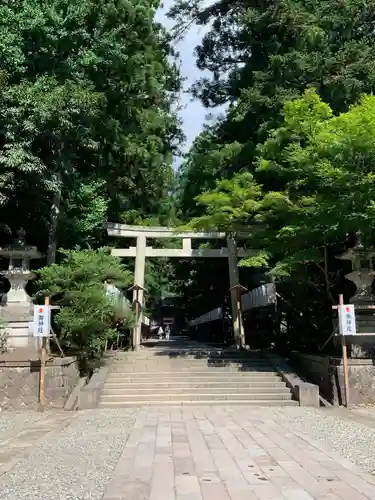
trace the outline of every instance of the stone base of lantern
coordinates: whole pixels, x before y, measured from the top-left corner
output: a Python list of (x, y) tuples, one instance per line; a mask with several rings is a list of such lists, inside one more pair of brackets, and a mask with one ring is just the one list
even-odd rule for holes
[(375, 354), (375, 310), (364, 308), (367, 306), (375, 306), (375, 298), (372, 294), (367, 294), (356, 297), (353, 297), (351, 301), (354, 305), (356, 309), (356, 326), (357, 334), (362, 334), (362, 336), (348, 338), (348, 342), (351, 358), (364, 358), (373, 357)]
[(30, 328), (30, 324), (32, 320), (32, 314), (30, 306), (27, 306), (19, 304), (9, 304), (0, 308), (0, 317), (6, 323), (4, 328), (8, 336), (6, 344), (7, 350), (14, 350), (18, 348), (33, 347), (37, 348), (36, 340), (32, 335)]
[(7, 350), (13, 350), (17, 348), (24, 348), (34, 344), (35, 342), (34, 338), (30, 334), (29, 322), (14, 322), (16, 321), (7, 323), (6, 330), (8, 334), (7, 345)]

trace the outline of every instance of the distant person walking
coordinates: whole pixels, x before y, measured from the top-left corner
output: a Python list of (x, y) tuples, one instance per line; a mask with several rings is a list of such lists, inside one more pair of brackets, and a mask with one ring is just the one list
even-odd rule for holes
[(170, 336), (170, 326), (168, 325), (167, 324), (165, 332), (165, 336), (166, 340), (169, 340)]
[(164, 335), (164, 331), (162, 326), (159, 326), (158, 332), (159, 340), (161, 340), (162, 339)]

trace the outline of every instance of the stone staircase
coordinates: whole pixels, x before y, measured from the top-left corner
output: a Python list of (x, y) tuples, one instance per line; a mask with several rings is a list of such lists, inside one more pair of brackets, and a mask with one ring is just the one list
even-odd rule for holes
[(171, 343), (161, 342), (152, 347), (147, 347), (138, 352), (118, 353), (114, 356), (101, 396), (99, 406), (103, 408), (135, 406), (162, 405), (217, 405), (221, 404), (270, 406), (298, 405), (283, 380), (260, 352), (229, 351), (190, 343), (175, 346), (173, 341)]

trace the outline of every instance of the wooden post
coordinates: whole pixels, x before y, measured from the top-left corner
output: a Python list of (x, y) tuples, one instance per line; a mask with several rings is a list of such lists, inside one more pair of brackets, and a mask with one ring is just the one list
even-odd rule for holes
[(225, 321), (224, 317), (225, 311), (224, 304), (222, 307), (222, 308), (221, 327), (222, 325), (222, 340), (223, 344), (226, 344), (226, 336), (225, 325)]
[[(346, 340), (346, 336), (342, 334), (341, 330), (340, 321), (339, 319), (339, 325), (341, 337), (342, 345), (343, 372), (344, 376), (345, 404), (346, 402), (345, 406), (348, 407), (349, 403), (349, 383), (348, 366), (347, 347)], [(339, 294), (339, 304), (342, 306), (344, 303), (343, 294)]]
[(243, 325), (242, 320), (241, 302), (240, 295), (240, 290), (238, 286), (236, 289), (237, 300), (236, 302), (237, 314), (239, 329), (239, 343), (241, 347), (244, 347), (245, 343), (245, 338)]
[(140, 319), (141, 319), (143, 299), (144, 293), (148, 291), (142, 286), (138, 284), (134, 284), (128, 291), (133, 291), (133, 306), (135, 303), (135, 310), (136, 320), (135, 327), (133, 330), (133, 350), (139, 350), (141, 341), (141, 323)]
[[(139, 305), (138, 312), (140, 316), (143, 306), (143, 298), (145, 289), (144, 286), (145, 262), (146, 256), (146, 237), (143, 235), (138, 235), (137, 238), (136, 257), (135, 262), (134, 285), (131, 289), (133, 290), (133, 303), (135, 299)], [(139, 350), (141, 341), (141, 324), (137, 321), (136, 325), (133, 331), (133, 341), (135, 350)]]
[[(47, 338), (43, 336), (41, 340), (42, 340), (42, 344), (40, 352), (40, 369), (39, 392), (39, 411), (43, 413), (45, 406), (45, 369), (46, 365), (47, 343)], [(49, 297), (45, 297), (44, 305), (49, 306)]]
[(237, 246), (236, 241), (232, 234), (227, 237), (228, 259), (229, 275), (230, 289), (231, 309), (232, 313), (232, 317), (233, 333), (235, 344), (239, 347), (241, 344), (240, 336), (241, 337), (240, 327), (238, 314), (237, 297), (236, 287), (239, 283), (239, 274), (237, 262)]
[(139, 319), (139, 315), (140, 317), (139, 310), (139, 290), (137, 287), (136, 292), (136, 296), (135, 311), (136, 319), (135, 317), (136, 325), (136, 326), (134, 330), (133, 344), (133, 348), (137, 349), (138, 345), (138, 339)]
[(247, 288), (239, 284), (236, 284), (230, 288), (231, 294), (235, 293), (235, 299), (236, 297), (235, 306), (235, 319), (234, 324), (237, 328), (234, 331), (234, 336), (237, 347), (245, 347), (245, 338), (244, 325), (242, 319), (241, 297), (241, 293), (248, 291)]

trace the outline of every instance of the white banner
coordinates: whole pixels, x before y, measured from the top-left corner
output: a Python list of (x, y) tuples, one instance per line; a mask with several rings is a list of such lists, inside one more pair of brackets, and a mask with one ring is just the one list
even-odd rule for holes
[(51, 319), (51, 307), (44, 305), (34, 305), (33, 331), (33, 337), (50, 337)]
[(355, 310), (353, 304), (349, 304), (345, 305), (338, 305), (339, 319), (339, 333), (342, 335), (356, 335), (356, 327)]

